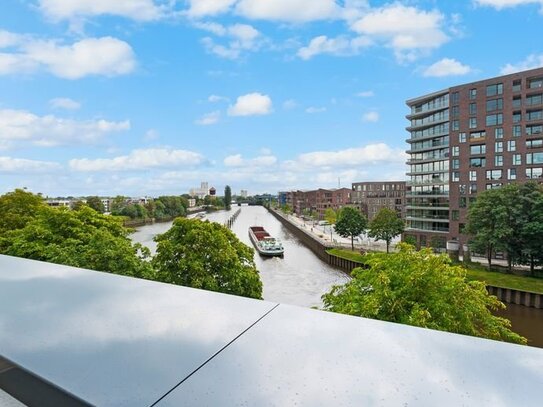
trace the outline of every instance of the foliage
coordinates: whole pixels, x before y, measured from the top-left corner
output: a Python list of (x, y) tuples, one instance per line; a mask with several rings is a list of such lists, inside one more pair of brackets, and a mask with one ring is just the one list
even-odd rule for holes
[(86, 204), (91, 208), (100, 213), (104, 213), (105, 212), (105, 208), (103, 203), (101, 199), (97, 196), (90, 196), (86, 198)]
[(262, 283), (253, 260), (254, 250), (244, 244), (229, 230), (223, 226), (216, 223), (204, 222), (194, 219), (177, 218), (174, 222), (172, 228), (165, 233), (154, 237), (157, 244), (157, 253), (153, 260), (155, 271), (155, 279), (165, 282), (214, 291), (254, 298), (262, 298)]
[(337, 221), (335, 225), (335, 230), (340, 236), (345, 237), (351, 237), (351, 242), (352, 250), (354, 250), (354, 237), (359, 235), (366, 229), (367, 225), (367, 218), (361, 212), (354, 208), (350, 207), (344, 207), (340, 212)]
[(282, 212), (288, 215), (293, 213), (292, 207), (290, 205), (286, 204), (282, 206), (281, 209)]
[(325, 211), (324, 216), (324, 220), (326, 220), (330, 225), (334, 225), (336, 223), (337, 219), (337, 212), (332, 208), (327, 208)]
[(16, 189), (12, 192), (7, 193), (4, 195), (0, 196), (0, 235), (10, 230), (12, 230), (24, 228), (27, 223), (32, 220), (38, 210), (46, 205), (45, 204), (42, 197), (20, 189)]
[(24, 228), (10, 231), (0, 237), (0, 253), (20, 257), (108, 272), (139, 277), (148, 277), (151, 273), (150, 263), (146, 260), (149, 255), (149, 250), (138, 244), (133, 245), (127, 236), (129, 231), (122, 226), (122, 219), (111, 216), (103, 215), (86, 206), (74, 211), (64, 208), (50, 208), (42, 205), (37, 211), (32, 219), (28, 221)]
[(356, 268), (352, 273), (353, 279), (344, 285), (333, 287), (331, 291), (323, 296), (324, 310), (451, 332), (517, 343), (526, 344), (526, 339), (510, 330), (510, 322), (506, 319), (494, 316), (491, 311), (504, 308), (503, 304), (487, 292), (484, 283), (477, 281), (466, 281), (466, 271), (460, 266), (452, 266), (447, 256), (433, 254), (429, 248), (417, 252), (412, 246), (400, 243), (399, 252), (387, 255), (367, 255), (369, 269)]
[(393, 238), (399, 235), (404, 231), (405, 227), (404, 221), (399, 217), (396, 211), (383, 207), (379, 211), (370, 223), (368, 235), (376, 240), (384, 240), (386, 244), (387, 253), (389, 253), (389, 246)]
[(415, 247), (417, 245), (417, 241), (415, 236), (411, 235), (405, 235), (403, 239), (403, 242), (407, 244), (409, 244)]
[(224, 201), (226, 211), (231, 209), (232, 194), (230, 185), (226, 185), (224, 193)]

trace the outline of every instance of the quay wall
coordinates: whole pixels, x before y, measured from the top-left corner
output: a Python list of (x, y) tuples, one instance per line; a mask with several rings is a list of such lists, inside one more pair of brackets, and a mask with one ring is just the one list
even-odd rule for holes
[[(355, 268), (364, 266), (363, 264), (327, 253), (327, 250), (334, 247), (327, 245), (313, 237), (309, 232), (300, 228), (281, 213), (270, 208), (269, 211), (277, 219), (319, 258), (326, 263), (339, 269), (350, 275), (351, 271)], [(543, 309), (543, 294), (535, 293), (507, 288), (498, 287), (487, 285), (487, 289), (490, 294), (495, 296), (501, 301), (505, 303), (521, 305), (539, 309)]]

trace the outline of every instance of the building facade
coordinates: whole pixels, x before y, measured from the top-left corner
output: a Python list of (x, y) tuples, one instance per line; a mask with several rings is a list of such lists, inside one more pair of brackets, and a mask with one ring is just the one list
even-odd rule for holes
[(422, 246), (454, 240), (466, 243), (468, 237), (462, 232), (466, 223), (469, 205), (481, 191), (499, 187), (509, 182), (543, 181), (543, 68), (531, 70), (457, 86), (407, 101), (412, 112), (406, 117), (412, 122), (407, 129), (412, 136), (407, 141), (410, 145), (406, 212), (407, 226), (406, 235), (412, 236)]
[(369, 221), (373, 219), (380, 209), (385, 207), (396, 211), (400, 217), (405, 218), (405, 205), (406, 181), (388, 181), (386, 182), (358, 182), (352, 184), (352, 194), (351, 201), (365, 214)]
[(302, 215), (307, 210), (315, 213), (318, 219), (324, 219), (324, 215), (327, 209), (330, 208), (337, 210), (351, 203), (351, 194), (352, 192), (350, 188), (328, 189), (321, 189), (304, 191), (300, 190), (286, 192), (286, 202), (297, 215)]

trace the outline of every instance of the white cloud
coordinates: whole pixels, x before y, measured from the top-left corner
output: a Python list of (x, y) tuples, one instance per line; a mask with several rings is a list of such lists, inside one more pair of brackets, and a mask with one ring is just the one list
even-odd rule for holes
[(270, 114), (272, 111), (272, 99), (267, 95), (255, 92), (255, 93), (246, 94), (238, 97), (235, 104), (228, 109), (228, 115), (233, 116), (241, 116), (264, 115)]
[(103, 37), (99, 38), (86, 38), (69, 45), (64, 45), (55, 40), (38, 40), (27, 38), (23, 41), (18, 43), (16, 51), (0, 53), (0, 74), (13, 74), (34, 72), (40, 69), (44, 69), (59, 77), (67, 79), (77, 79), (91, 75), (117, 76), (127, 74), (133, 71), (136, 65), (135, 58), (132, 48), (128, 43), (112, 37)]
[(345, 37), (328, 38), (327, 36), (322, 35), (312, 39), (308, 45), (308, 46), (300, 48), (296, 55), (302, 59), (307, 60), (316, 55), (323, 54), (346, 56), (358, 54), (362, 48), (366, 48), (372, 44), (372, 39), (363, 36), (350, 39)]
[(540, 4), (543, 8), (543, 0), (475, 0), (476, 4), (483, 6), (488, 6), (493, 7), (499, 10), (506, 8), (513, 7), (530, 4)]
[(280, 21), (293, 22), (304, 22), (329, 19), (334, 19), (340, 16), (341, 10), (334, 0), (275, 0), (271, 1), (253, 0), (240, 0), (235, 9), (238, 14), (251, 19), (256, 19)]
[(49, 106), (54, 109), (76, 110), (80, 109), (81, 105), (80, 103), (72, 99), (68, 98), (54, 98), (49, 101)]
[(374, 92), (370, 90), (366, 91), (362, 91), (357, 93), (356, 96), (358, 97), (365, 98), (372, 97), (374, 96)]
[(322, 113), (326, 111), (327, 110), (326, 107), (313, 107), (313, 106), (306, 109), (305, 108), (305, 112), (311, 114)]
[(507, 64), (501, 68), (501, 74), (504, 75), (513, 73), (532, 69), (536, 68), (543, 67), (543, 54), (530, 54), (525, 60), (520, 62), (516, 64)]
[(336, 151), (323, 151), (301, 154), (296, 160), (298, 163), (308, 167), (341, 167), (350, 166), (371, 165), (381, 163), (404, 163), (407, 157), (406, 153), (401, 149), (394, 149), (384, 143), (379, 143), (375, 144), (370, 144), (364, 147), (347, 149)]
[(372, 123), (378, 122), (380, 117), (378, 112), (374, 111), (371, 111), (364, 114), (363, 113), (362, 120), (364, 122), (374, 122)]
[(247, 24), (236, 24), (229, 26), (223, 26), (217, 23), (196, 23), (195, 26), (201, 29), (207, 30), (220, 37), (226, 37), (228, 40), (226, 44), (219, 44), (216, 39), (209, 37), (205, 37), (201, 40), (207, 51), (223, 58), (232, 59), (238, 59), (243, 51), (256, 51), (262, 46), (263, 40), (261, 33), (252, 26)]
[(230, 167), (251, 167), (260, 168), (277, 164), (277, 158), (269, 153), (252, 159), (244, 159), (241, 154), (232, 155), (225, 158), (223, 162), (225, 166)]
[(31, 160), (8, 157), (4, 156), (0, 156), (0, 172), (3, 173), (41, 173), (49, 171), (61, 170), (62, 166), (60, 164), (53, 162)]
[(351, 28), (357, 33), (370, 36), (376, 39), (380, 39), (395, 51), (396, 56), (400, 61), (413, 60), (421, 53), (439, 47), (449, 40), (442, 27), (445, 18), (438, 10), (426, 11), (410, 6), (395, 3), (374, 9), (356, 21), (352, 23)]
[(130, 121), (114, 122), (101, 119), (95, 120), (80, 121), (60, 118), (53, 115), (39, 116), (23, 110), (2, 109), (0, 113), (0, 148), (9, 148), (15, 145), (24, 144), (47, 147), (62, 145), (87, 144), (95, 144), (111, 133), (122, 132), (130, 129)]
[(209, 113), (205, 114), (200, 118), (195, 121), (196, 124), (201, 125), (209, 125), (216, 124), (220, 119), (221, 114), (220, 111), (214, 111)]
[(140, 21), (150, 21), (160, 19), (169, 7), (165, 5), (157, 5), (151, 0), (50, 0), (39, 0), (39, 7), (43, 14), (56, 21), (63, 20), (68, 20), (101, 15), (113, 15), (120, 16)]
[(282, 107), (283, 105), (283, 109), (287, 110), (291, 110), (294, 109), (299, 106), (297, 102), (293, 99), (289, 99), (285, 101), (284, 100)]
[(469, 74), (472, 70), (469, 65), (465, 65), (454, 59), (444, 58), (439, 61), (435, 63), (430, 66), (423, 72), (423, 76), (428, 77), (437, 77), (454, 76)]
[(69, 161), (70, 168), (76, 171), (87, 172), (114, 171), (142, 171), (155, 168), (170, 168), (182, 166), (195, 166), (204, 163), (205, 159), (201, 154), (185, 150), (156, 149), (140, 149), (134, 150), (128, 155), (120, 156), (110, 159), (73, 159)]
[(229, 10), (238, 0), (189, 0), (190, 6), (187, 12), (188, 15), (192, 17), (201, 17), (220, 14), (225, 12)]
[(229, 101), (229, 98), (217, 95), (211, 95), (208, 97), (208, 101), (212, 103), (215, 103), (223, 101)]
[(21, 35), (9, 32), (4, 30), (0, 30), (0, 49), (9, 47), (17, 45), (22, 41), (23, 41), (23, 37)]
[(154, 129), (149, 129), (145, 134), (143, 138), (146, 142), (157, 140), (160, 136), (158, 131)]

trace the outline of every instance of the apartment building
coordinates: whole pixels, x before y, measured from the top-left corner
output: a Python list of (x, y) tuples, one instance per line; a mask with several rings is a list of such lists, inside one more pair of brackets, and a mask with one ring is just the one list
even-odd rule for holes
[(352, 192), (350, 188), (328, 189), (320, 188), (316, 190), (299, 190), (286, 192), (286, 202), (293, 210), (297, 215), (302, 215), (305, 209), (317, 213), (319, 219), (323, 219), (327, 208), (331, 208), (337, 210), (351, 203), (351, 194)]
[(388, 181), (386, 182), (357, 182), (352, 184), (352, 203), (359, 207), (370, 221), (373, 219), (380, 209), (385, 207), (397, 211), (402, 218), (405, 218), (405, 205), (406, 181)]
[(474, 201), (478, 193), (487, 189), (498, 188), (506, 183), (533, 180), (543, 181), (543, 68), (531, 70), (457, 86), (406, 101), (412, 112), (406, 118), (410, 120), (409, 133), (410, 154), (406, 197), (406, 209), (407, 229), (405, 235), (414, 237), (420, 246), (442, 244), (449, 240), (468, 241), (462, 230), (466, 223), (469, 204)]

